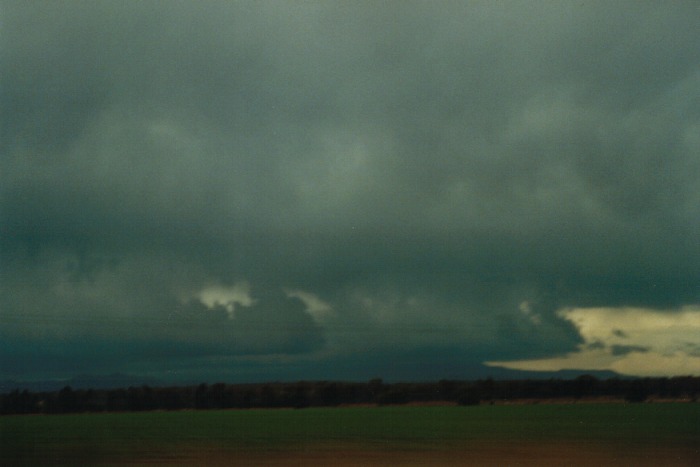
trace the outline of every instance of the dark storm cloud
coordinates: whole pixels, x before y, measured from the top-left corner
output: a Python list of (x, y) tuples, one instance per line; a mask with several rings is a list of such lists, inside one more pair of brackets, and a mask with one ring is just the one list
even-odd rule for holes
[[(71, 355), (81, 354), (80, 339), (130, 343), (135, 355), (184, 355), (217, 359), (250, 354), (313, 354), (318, 366), (356, 351), (370, 368), (372, 357), (429, 347), (429, 355), (462, 353), (476, 361), (540, 356), (572, 348), (581, 337), (553, 312), (561, 307), (630, 305), (670, 309), (699, 301), (700, 167), (700, 54), (699, 11), (694, 4), (617, 3), (431, 2), (402, 3), (268, 2), (7, 2), (2, 5), (2, 36), (0, 238), (3, 335), (16, 343), (2, 351), (4, 360), (27, 354), (32, 342), (51, 342)], [(225, 308), (207, 308), (197, 295), (208, 286), (232, 287), (248, 281), (255, 306), (237, 306), (233, 319)], [(283, 296), (285, 289), (308, 292), (329, 307), (322, 320), (309, 303)]]

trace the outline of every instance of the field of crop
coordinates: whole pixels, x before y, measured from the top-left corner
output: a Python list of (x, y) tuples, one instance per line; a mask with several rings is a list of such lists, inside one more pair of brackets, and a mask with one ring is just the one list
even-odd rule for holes
[(331, 408), (161, 412), (10, 416), (0, 417), (0, 465), (385, 465), (700, 465), (700, 403), (665, 403), (661, 404), (567, 404), (414, 407), (407, 406)]

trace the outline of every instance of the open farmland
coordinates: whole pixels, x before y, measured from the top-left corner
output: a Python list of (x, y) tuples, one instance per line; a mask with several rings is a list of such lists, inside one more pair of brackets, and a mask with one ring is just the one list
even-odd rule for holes
[(233, 410), (12, 416), (0, 417), (1, 465), (327, 465), (594, 465), (700, 465), (700, 403), (669, 403), (661, 404), (555, 404), (458, 407), (452, 406), (416, 407), (371, 407)]

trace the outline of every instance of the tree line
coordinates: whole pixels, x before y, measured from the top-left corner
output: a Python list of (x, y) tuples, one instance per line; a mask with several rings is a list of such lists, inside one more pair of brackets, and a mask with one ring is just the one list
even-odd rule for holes
[(285, 382), (250, 384), (201, 384), (196, 386), (164, 387), (143, 386), (114, 389), (72, 389), (69, 385), (59, 391), (35, 392), (19, 389), (0, 395), (0, 414), (11, 414), (105, 412), (198, 409), (294, 408), (319, 407), (360, 404), (387, 405), (415, 403), (445, 402), (467, 405), (525, 400), (535, 402), (545, 400), (576, 400), (584, 398), (611, 398), (633, 402), (642, 402), (652, 399), (669, 399), (697, 401), (700, 390), (700, 377), (647, 378), (639, 379), (600, 379), (586, 374), (574, 379), (524, 380), (499, 380), (487, 379), (475, 381), (443, 380), (437, 382), (409, 383), (385, 383), (380, 378), (365, 382), (315, 381)]

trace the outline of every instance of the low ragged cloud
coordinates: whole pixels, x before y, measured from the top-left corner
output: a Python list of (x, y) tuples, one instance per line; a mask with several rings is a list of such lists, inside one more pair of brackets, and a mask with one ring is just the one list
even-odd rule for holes
[(199, 301), (208, 307), (213, 308), (220, 306), (224, 307), (232, 320), (235, 316), (235, 310), (237, 306), (250, 306), (254, 304), (254, 301), (250, 294), (250, 285), (246, 282), (241, 282), (228, 287), (220, 285), (215, 285), (209, 286), (201, 290), (197, 297)]

